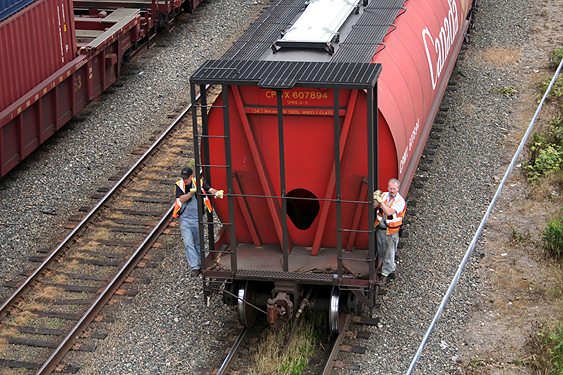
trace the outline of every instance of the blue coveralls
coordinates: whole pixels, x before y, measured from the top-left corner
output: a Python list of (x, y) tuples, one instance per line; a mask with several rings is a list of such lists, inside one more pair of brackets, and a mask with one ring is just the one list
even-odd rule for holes
[(180, 228), (186, 255), (190, 270), (199, 270), (201, 267), (201, 255), (199, 233), (197, 199), (195, 195), (190, 200), (183, 204), (183, 210), (180, 216)]

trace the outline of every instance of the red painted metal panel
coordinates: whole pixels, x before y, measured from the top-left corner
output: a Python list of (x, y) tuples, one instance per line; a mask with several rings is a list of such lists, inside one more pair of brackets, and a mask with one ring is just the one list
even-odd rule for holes
[[(401, 192), (407, 194), (434, 118), (436, 114), (460, 48), (467, 25), (465, 19), (471, 3), (466, 0), (428, 0), (426, 1), (406, 1), (406, 12), (395, 20), (396, 29), (387, 35), (384, 41), (387, 47), (375, 55), (373, 61), (382, 64), (383, 68), (379, 81), (379, 110), (384, 120), (383, 124), (390, 130), (395, 145), (394, 156), (398, 162), (393, 169), (383, 173), (383, 180), (396, 176), (402, 181)], [(379, 154), (388, 165), (387, 159), (393, 156)]]
[(57, 70), (74, 59), (76, 55), (76, 45), (74, 33), (73, 12), (72, 0), (38, 0), (0, 23), (0, 45), (2, 49), (0, 53), (0, 86), (2, 90), (0, 97), (0, 110), (4, 109)]
[[(386, 188), (388, 178), (397, 177), (402, 181), (401, 192), (407, 193), (461, 46), (467, 26), (466, 16), (470, 7), (470, 0), (412, 0), (405, 3), (406, 11), (395, 20), (395, 26), (384, 39), (385, 46), (374, 56), (373, 61), (382, 64), (383, 69), (378, 84), (378, 187)], [(320, 200), (335, 198), (330, 188), (331, 175), (334, 163), (333, 116), (333, 92), (314, 89), (293, 89), (284, 92), (284, 135), (285, 139), (286, 195), (297, 197), (315, 196)], [(229, 164), (225, 161), (224, 142), (220, 137), (210, 139), (210, 165), (231, 165), (244, 194), (259, 196), (269, 195), (259, 177), (259, 173), (267, 174), (274, 196), (281, 196), (278, 141), (278, 123), (275, 92), (254, 87), (239, 87), (243, 104), (234, 106), (235, 97), (229, 93), (229, 119), (231, 134), (232, 159)], [(349, 146), (343, 149), (341, 165), (342, 181), (342, 221), (345, 229), (367, 230), (367, 211), (351, 201), (365, 201), (367, 166), (366, 92), (359, 92), (357, 100), (349, 101), (351, 90), (341, 90), (339, 99), (341, 124), (349, 119), (350, 127), (346, 142)], [(319, 207), (294, 205), (288, 200), (290, 208), (285, 216), (290, 239), (297, 246), (313, 247), (313, 255), (318, 246), (336, 247), (336, 232), (335, 205), (330, 203), (327, 216)], [(278, 225), (263, 198), (248, 198), (245, 203), (255, 219), (256, 230), (264, 244), (279, 244)], [(223, 101), (220, 95), (209, 115), (209, 131), (212, 136), (223, 136)], [(252, 242), (251, 229), (245, 227), (241, 208), (235, 206), (236, 238), (241, 242)], [(344, 232), (343, 241), (349, 247), (368, 248), (367, 234)], [(242, 120), (248, 122), (264, 166), (261, 173), (250, 143), (243, 129)], [(225, 174), (221, 168), (211, 168), (212, 180), (215, 186), (227, 186)], [(227, 221), (227, 201), (216, 201), (217, 211), (222, 220)], [(306, 225), (293, 217), (309, 217)], [(348, 110), (354, 113), (347, 118)], [(289, 210), (298, 210), (297, 215)]]
[[(296, 89), (285, 92), (283, 102), (287, 112), (284, 116), (284, 130), (286, 153), (286, 190), (288, 195), (298, 198), (310, 193), (319, 199), (325, 196), (333, 167), (333, 92), (329, 90), (305, 89)], [(254, 87), (239, 87), (244, 104), (242, 111), (249, 123), (274, 195), (281, 196), (279, 165), (277, 116), (275, 92)], [(367, 147), (365, 120), (366, 107), (365, 92), (358, 92), (353, 111), (349, 112), (347, 107), (352, 91), (342, 89), (339, 99), (341, 106), (339, 113), (343, 123), (348, 114), (351, 123), (342, 157), (342, 199), (350, 201), (363, 200), (359, 195), (362, 190), (363, 180), (367, 175), (367, 165), (356, 160), (364, 160)], [(240, 108), (234, 106), (235, 98), (231, 95), (229, 117), (231, 127), (232, 165), (238, 176), (240, 185), (245, 194), (258, 196), (269, 195), (264, 189), (259, 177), (259, 168), (252, 158), (251, 146), (243, 129)], [(271, 211), (263, 199), (247, 198), (247, 206), (254, 217), (261, 218), (255, 222), (261, 240), (267, 244), (279, 243), (279, 233), (275, 230), (279, 225), (274, 222)], [(290, 240), (297, 246), (312, 246), (319, 223), (318, 217), (308, 226), (299, 221), (287, 220)], [(222, 135), (223, 120), (222, 101), (219, 98), (210, 114), (210, 135)], [(225, 165), (224, 142), (219, 138), (210, 138), (211, 165)], [(335, 231), (334, 208), (331, 204), (321, 244), (325, 246), (336, 241)], [(357, 209), (356, 203), (345, 203), (342, 208), (343, 222), (352, 223)], [(243, 225), (237, 225), (237, 239), (242, 242), (252, 241), (251, 231)], [(227, 186), (224, 171), (213, 171), (212, 179), (215, 186)], [(380, 135), (382, 152), (392, 151), (387, 145), (392, 144), (390, 133), (382, 131)], [(216, 201), (217, 213), (227, 212), (226, 201)], [(244, 223), (242, 213), (238, 207), (235, 216), (236, 223)], [(356, 243), (367, 244), (367, 238), (365, 234), (356, 236)], [(289, 210), (300, 210), (299, 204)], [(308, 212), (298, 212), (303, 216)], [(346, 234), (344, 241), (349, 240)]]

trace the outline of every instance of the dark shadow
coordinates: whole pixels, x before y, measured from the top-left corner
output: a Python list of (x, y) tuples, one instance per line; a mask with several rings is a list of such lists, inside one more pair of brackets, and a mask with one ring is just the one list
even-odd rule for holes
[[(309, 228), (314, 221), (318, 214), (320, 209), (320, 205), (317, 198), (314, 194), (307, 190), (299, 188), (291, 191), (287, 194), (287, 214), (293, 223), (298, 229), (305, 230)], [(295, 198), (297, 199), (290, 199)]]

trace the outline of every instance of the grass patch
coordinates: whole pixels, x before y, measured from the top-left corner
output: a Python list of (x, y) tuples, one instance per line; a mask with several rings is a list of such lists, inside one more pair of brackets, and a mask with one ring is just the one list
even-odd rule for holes
[[(559, 75), (554, 84), (550, 92), (547, 97), (547, 101), (554, 101), (560, 100), (563, 96), (563, 79), (561, 75)], [(540, 88), (540, 95), (539, 99), (541, 100), (541, 96), (546, 92), (552, 79), (552, 76), (548, 76), (541, 81)]]
[(256, 367), (250, 370), (251, 374), (294, 375), (298, 375), (303, 373), (307, 369), (309, 361), (314, 355), (318, 344), (323, 333), (326, 329), (326, 321), (316, 314), (311, 314), (299, 322), (296, 330), (290, 342), (286, 346), (285, 339), (289, 328), (287, 325), (279, 331), (270, 330), (262, 340), (253, 356), (253, 361)]
[(517, 95), (519, 91), (515, 88), (511, 86), (505, 86), (503, 87), (497, 87), (492, 89), (492, 93), (500, 94), (506, 97), (511, 98)]
[(560, 261), (563, 259), (563, 215), (558, 216), (560, 217), (554, 219), (549, 222), (543, 232), (542, 236), (544, 247), (549, 255)]
[(531, 237), (529, 233), (524, 233), (518, 230), (514, 227), (511, 227), (510, 242), (516, 245), (523, 245), (531, 243)]
[(559, 47), (551, 51), (549, 57), (549, 66), (552, 70), (556, 70), (560, 63), (563, 58), (563, 47)]
[(484, 360), (476, 358), (472, 359), (471, 359), (469, 363), (470, 367), (475, 369), (481, 367), (486, 366), (487, 362)]
[(528, 343), (531, 353), (531, 357), (526, 361), (529, 365), (537, 374), (548, 375), (559, 375), (563, 374), (563, 321), (559, 321), (557, 325), (551, 329), (544, 324), (537, 324), (537, 334), (530, 339)]

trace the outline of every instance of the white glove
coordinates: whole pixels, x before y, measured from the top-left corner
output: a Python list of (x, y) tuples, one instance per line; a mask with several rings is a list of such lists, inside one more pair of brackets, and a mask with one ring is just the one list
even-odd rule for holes
[(193, 195), (195, 193), (197, 189), (195, 188), (197, 187), (193, 187), (189, 190)]
[(224, 191), (222, 190), (218, 190), (214, 195), (216, 198), (223, 199), (224, 193)]
[(377, 202), (382, 203), (384, 200), (384, 198), (382, 194), (378, 195), (376, 198)]
[(374, 199), (378, 202), (380, 203), (384, 201), (383, 195), (381, 191), (380, 190), (376, 190), (374, 193)]

